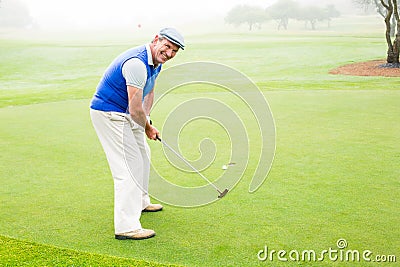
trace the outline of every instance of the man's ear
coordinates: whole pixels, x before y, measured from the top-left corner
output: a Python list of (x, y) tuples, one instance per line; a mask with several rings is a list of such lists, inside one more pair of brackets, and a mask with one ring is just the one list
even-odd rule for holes
[(160, 36), (156, 35), (153, 40), (153, 44), (157, 43), (159, 39), (159, 37)]

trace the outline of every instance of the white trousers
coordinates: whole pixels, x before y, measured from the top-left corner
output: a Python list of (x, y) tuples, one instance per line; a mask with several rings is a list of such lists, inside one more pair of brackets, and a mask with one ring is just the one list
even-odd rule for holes
[(142, 210), (150, 204), (150, 199), (148, 195), (148, 189), (150, 166), (150, 150), (146, 140), (143, 127), (135, 123), (128, 114), (116, 112), (104, 112), (91, 109), (90, 113), (93, 125), (106, 156), (114, 181), (114, 226), (116, 234), (123, 233), (136, 230), (141, 228), (140, 218)]

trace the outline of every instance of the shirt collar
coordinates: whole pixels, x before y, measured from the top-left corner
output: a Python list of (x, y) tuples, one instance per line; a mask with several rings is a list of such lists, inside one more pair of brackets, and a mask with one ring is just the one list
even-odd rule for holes
[(150, 45), (148, 44), (146, 44), (147, 58), (148, 64), (153, 66), (154, 65), (152, 57), (151, 48), (150, 50)]

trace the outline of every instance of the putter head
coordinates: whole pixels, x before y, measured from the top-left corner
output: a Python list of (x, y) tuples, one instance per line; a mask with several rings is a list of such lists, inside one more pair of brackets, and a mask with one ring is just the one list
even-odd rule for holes
[(218, 198), (222, 198), (223, 197), (227, 194), (229, 190), (227, 189), (226, 189), (222, 192), (220, 192), (220, 196), (219, 194)]

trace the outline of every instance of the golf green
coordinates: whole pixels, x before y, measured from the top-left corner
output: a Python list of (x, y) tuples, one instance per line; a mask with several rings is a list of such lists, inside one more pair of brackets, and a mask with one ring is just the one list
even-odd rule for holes
[[(269, 29), (256, 32), (214, 33), (188, 36), (188, 49), (178, 55), (164, 70), (175, 64), (197, 61), (212, 61), (232, 67), (250, 78), (258, 87), (268, 102), (273, 115), (276, 131), (276, 150), (272, 167), (263, 184), (253, 194), (248, 191), (256, 167), (267, 163), (257, 161), (263, 149), (256, 121), (243, 100), (220, 88), (191, 84), (172, 92), (157, 105), (152, 115), (153, 123), (163, 132), (164, 121), (175, 107), (194, 99), (211, 99), (228, 105), (244, 124), (248, 138), (248, 150), (231, 159), (229, 132), (213, 119), (195, 119), (184, 125), (179, 124), (179, 150), (185, 158), (195, 161), (203, 156), (211, 160), (201, 172), (213, 181), (229, 171), (237, 183), (224, 198), (209, 204), (188, 208), (167, 204), (162, 212), (142, 214), (142, 226), (156, 231), (156, 237), (136, 242), (115, 240), (113, 225), (113, 182), (104, 154), (91, 124), (89, 113), (90, 98), (102, 73), (112, 59), (126, 48), (143, 43), (142, 39), (118, 40), (102, 45), (96, 40), (50, 40), (21, 41), (0, 37), (0, 137), (1, 151), (0, 180), (0, 266), (155, 266), (172, 264), (188, 266), (338, 266), (359, 264), (345, 258), (360, 253), (360, 266), (372, 266), (385, 257), (388, 266), (399, 261), (400, 178), (400, 78), (340, 76), (328, 74), (329, 70), (343, 64), (384, 58), (387, 49), (381, 32), (365, 32), (374, 22), (355, 20), (358, 32), (347, 30), (347, 24), (333, 25), (329, 31), (303, 32), (279, 32)], [(187, 187), (196, 187), (207, 184), (198, 175), (181, 171), (167, 160), (161, 143), (150, 141), (153, 168), (171, 183)], [(165, 188), (153, 181), (150, 185), (151, 193)], [(237, 164), (225, 171), (221, 167), (231, 160)], [(363, 259), (365, 250), (373, 263)], [(210, 155), (201, 153), (209, 151), (217, 152)], [(158, 196), (154, 195), (153, 202), (158, 202)]]
[[(257, 192), (248, 194), (249, 177), (245, 177), (225, 198), (211, 205), (190, 209), (168, 206), (160, 213), (142, 215), (142, 225), (157, 230), (157, 237), (143, 242), (121, 242), (113, 239), (112, 214), (112, 182), (104, 156), (91, 126), (88, 114), (88, 100), (68, 101), (1, 109), (3, 150), (2, 161), (3, 184), (0, 195), (4, 204), (1, 209), (1, 234), (20, 239), (88, 252), (166, 263), (215, 266), (226, 265), (257, 265), (257, 252), (267, 245), (276, 249), (310, 249), (321, 250), (334, 246), (339, 238), (346, 238), (351, 249), (368, 249), (375, 252), (396, 253), (399, 209), (395, 196), (399, 191), (398, 171), (399, 147), (399, 111), (397, 105), (400, 99), (400, 91), (297, 91), (265, 93), (274, 113), (277, 129), (277, 151), (273, 167), (267, 180)], [(150, 144), (153, 151), (160, 150), (160, 144), (155, 142)], [(255, 168), (256, 162), (250, 162), (249, 169)], [(164, 166), (165, 177), (169, 168)], [(153, 157), (154, 162), (161, 160)]]

